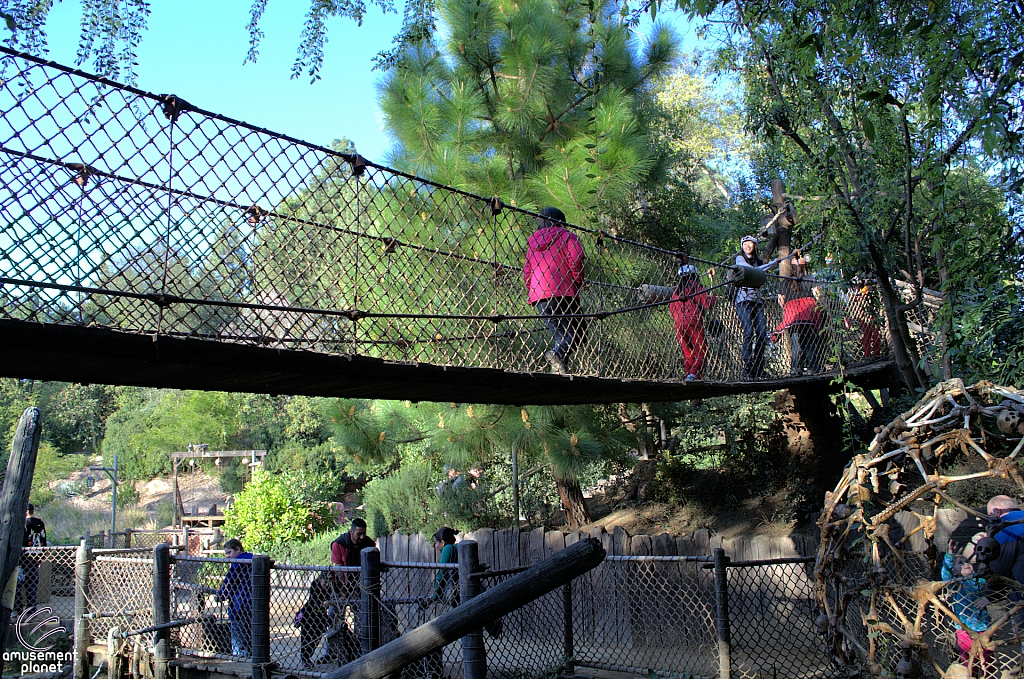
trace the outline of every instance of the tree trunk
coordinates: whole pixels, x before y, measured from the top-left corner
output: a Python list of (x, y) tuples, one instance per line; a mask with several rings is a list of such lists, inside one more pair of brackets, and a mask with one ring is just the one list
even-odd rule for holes
[(555, 481), (561, 502), (565, 510), (566, 520), (570, 528), (577, 529), (590, 523), (592, 519), (579, 483), (573, 479), (561, 479), (555, 476)]
[(882, 255), (873, 244), (869, 242), (868, 247), (872, 260), (874, 272), (878, 280), (883, 304), (888, 322), (890, 339), (896, 364), (902, 379), (910, 390), (926, 389), (929, 381), (919, 370), (912, 356), (914, 347), (905, 316), (898, 308), (900, 300), (891, 283), (889, 273), (882, 260)]
[(777, 391), (772, 407), (780, 416), (786, 437), (786, 450), (794, 463), (802, 470), (804, 475), (823, 491), (832, 488), (848, 459), (844, 451), (841, 433), (843, 424), (838, 410), (832, 402), (828, 389), (819, 387)]

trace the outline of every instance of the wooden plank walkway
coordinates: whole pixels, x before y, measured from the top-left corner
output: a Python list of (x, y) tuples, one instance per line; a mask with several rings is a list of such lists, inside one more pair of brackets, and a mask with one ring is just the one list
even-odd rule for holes
[[(835, 390), (834, 373), (754, 382), (692, 383), (614, 379), (386, 361), (362, 356), (338, 356), (306, 351), (294, 351), (188, 338), (142, 335), (95, 327), (80, 327), (5, 319), (0, 321), (0, 376), (27, 379), (134, 386), (276, 394), (531, 405), (673, 401), (804, 387)], [(889, 387), (893, 363), (884, 360), (844, 371), (846, 378), (864, 389)]]

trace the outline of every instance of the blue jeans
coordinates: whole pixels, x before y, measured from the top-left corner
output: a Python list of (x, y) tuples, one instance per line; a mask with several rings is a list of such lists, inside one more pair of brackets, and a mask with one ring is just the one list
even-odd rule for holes
[(736, 302), (736, 309), (743, 333), (742, 358), (744, 365), (744, 377), (757, 378), (765, 376), (764, 367), (764, 356), (767, 336), (763, 305), (761, 301), (755, 302)]
[(559, 314), (581, 314), (582, 310), (579, 299), (575, 297), (554, 297), (537, 301), (536, 306), (537, 313), (553, 336), (555, 341), (553, 352), (562, 360), (567, 359), (571, 351), (585, 336), (587, 324), (585, 318), (564, 318), (555, 316)]
[(251, 658), (251, 619), (240, 613), (230, 618), (230, 630), (232, 654), (236, 656), (247, 658)]

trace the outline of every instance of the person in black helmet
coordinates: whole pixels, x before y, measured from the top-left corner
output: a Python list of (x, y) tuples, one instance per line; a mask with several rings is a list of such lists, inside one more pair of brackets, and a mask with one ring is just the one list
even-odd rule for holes
[(528, 294), (528, 302), (534, 306), (556, 341), (554, 347), (545, 353), (545, 357), (556, 372), (566, 374), (568, 357), (581, 340), (586, 330), (585, 320), (581, 318), (564, 318), (562, 314), (582, 314), (579, 294), (584, 282), (585, 253), (578, 237), (565, 228), (565, 215), (558, 208), (546, 207), (539, 214), (536, 231), (529, 237), (523, 275)]

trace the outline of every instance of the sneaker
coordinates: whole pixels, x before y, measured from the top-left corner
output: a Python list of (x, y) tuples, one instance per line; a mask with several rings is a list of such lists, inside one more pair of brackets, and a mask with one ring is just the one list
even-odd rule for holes
[(555, 353), (554, 350), (549, 350), (544, 355), (555, 372), (561, 374), (568, 373), (567, 368), (562, 358)]
[(701, 382), (702, 380), (701, 378), (696, 375), (691, 373), (686, 376), (685, 381), (689, 383), (696, 382)]

